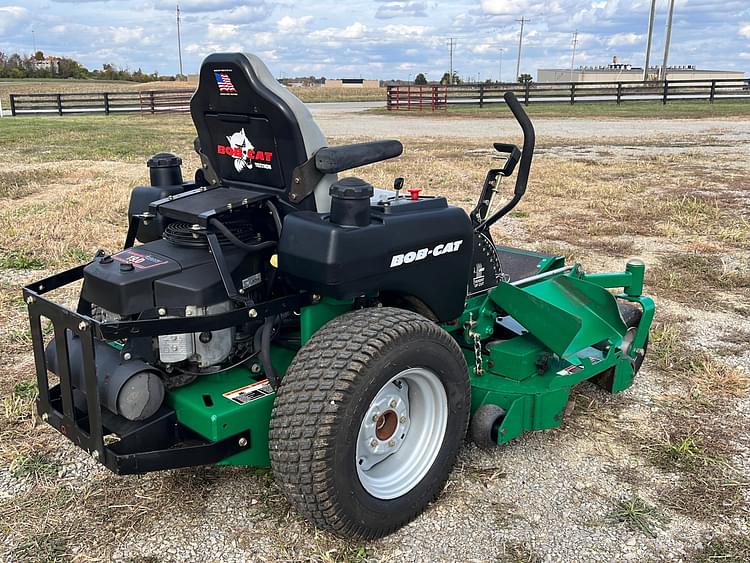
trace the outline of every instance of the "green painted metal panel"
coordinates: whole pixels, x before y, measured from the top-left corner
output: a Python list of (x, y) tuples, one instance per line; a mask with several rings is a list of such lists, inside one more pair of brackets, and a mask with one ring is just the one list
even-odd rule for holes
[(303, 344), (313, 336), (321, 327), (334, 318), (343, 314), (352, 309), (352, 301), (342, 301), (324, 297), (316, 304), (301, 308), (300, 329), (301, 343)]
[(567, 358), (583, 348), (608, 339), (613, 342), (619, 341), (625, 333), (626, 328), (620, 317), (615, 298), (610, 292), (595, 284), (570, 276), (560, 276), (538, 282), (522, 289), (506, 283), (501, 283), (490, 292), (490, 297), (497, 306), (507, 312), (537, 338), (559, 356)]
[(240, 463), (244, 465), (265, 466), (269, 465), (268, 448), (268, 429), (275, 393), (271, 392), (251, 401), (241, 404), (224, 395), (256, 383), (258, 378), (245, 368), (236, 368), (225, 372), (201, 376), (189, 385), (168, 391), (166, 398), (167, 404), (175, 410), (179, 422), (209, 440), (218, 441), (250, 429), (250, 443), (247, 450), (229, 458), (221, 463)]
[(547, 350), (544, 345), (531, 335), (525, 335), (506, 340), (494, 342), (488, 345), (489, 356), (488, 367), (489, 371), (498, 375), (518, 380), (523, 380), (538, 373), (537, 361)]

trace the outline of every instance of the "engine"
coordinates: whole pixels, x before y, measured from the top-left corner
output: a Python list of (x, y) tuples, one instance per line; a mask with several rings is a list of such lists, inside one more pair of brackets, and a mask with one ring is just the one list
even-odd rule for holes
[[(160, 239), (113, 254), (100, 257), (85, 267), (82, 297), (93, 305), (93, 315), (103, 321), (215, 315), (233, 310), (212, 254), (209, 250), (205, 231), (194, 225), (174, 222), (167, 225)], [(243, 357), (252, 351), (252, 338), (257, 327), (248, 322), (248, 326), (231, 327), (197, 333), (169, 334), (151, 338), (132, 338), (125, 344), (131, 353), (164, 371), (166, 384), (180, 382), (179, 374), (209, 373)], [(235, 283), (245, 296), (261, 301), (265, 296), (265, 273), (261, 254), (247, 252), (219, 233), (219, 238), (228, 268)], [(245, 243), (259, 240), (262, 235), (254, 226), (261, 211), (255, 208), (227, 221), (225, 225), (237, 239)]]

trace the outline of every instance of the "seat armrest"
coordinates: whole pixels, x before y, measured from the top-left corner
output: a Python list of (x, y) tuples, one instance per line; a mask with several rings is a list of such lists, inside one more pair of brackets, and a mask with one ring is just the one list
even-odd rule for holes
[(398, 140), (384, 140), (371, 142), (320, 148), (315, 155), (315, 166), (321, 173), (331, 174), (396, 157), (403, 153), (403, 145)]

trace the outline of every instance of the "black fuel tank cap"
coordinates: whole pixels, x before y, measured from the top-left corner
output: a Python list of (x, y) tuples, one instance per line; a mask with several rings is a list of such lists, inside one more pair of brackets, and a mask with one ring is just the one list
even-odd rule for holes
[(147, 162), (147, 168), (165, 168), (178, 166), (182, 166), (182, 159), (176, 154), (165, 152), (154, 154)]
[(371, 198), (374, 192), (373, 186), (360, 178), (352, 177), (347, 177), (333, 183), (330, 187), (329, 193), (333, 197), (339, 199), (367, 199)]

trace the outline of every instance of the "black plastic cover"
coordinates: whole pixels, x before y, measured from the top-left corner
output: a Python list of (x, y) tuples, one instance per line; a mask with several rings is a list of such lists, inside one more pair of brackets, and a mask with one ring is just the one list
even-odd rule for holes
[(387, 214), (373, 210), (370, 225), (358, 228), (344, 228), (331, 223), (328, 216), (311, 212), (298, 212), (286, 216), (278, 248), (279, 269), (287, 275), (297, 287), (339, 299), (351, 299), (364, 294), (389, 293), (415, 297), (424, 302), (442, 322), (457, 318), (463, 312), (472, 254), (472, 229), (469, 217), (462, 209), (448, 206), (444, 197), (402, 204), (400, 213)]
[[(207, 248), (194, 248), (177, 246), (164, 240), (160, 240), (125, 250), (111, 256), (96, 259), (84, 268), (83, 298), (113, 313), (128, 316), (158, 307), (184, 307), (188, 305), (205, 306), (227, 301), (228, 297), (211, 254)], [(236, 285), (242, 287), (242, 280), (258, 272), (260, 259), (234, 247), (226, 247), (224, 255)], [(125, 270), (121, 269), (121, 264), (133, 265), (133, 269)]]

